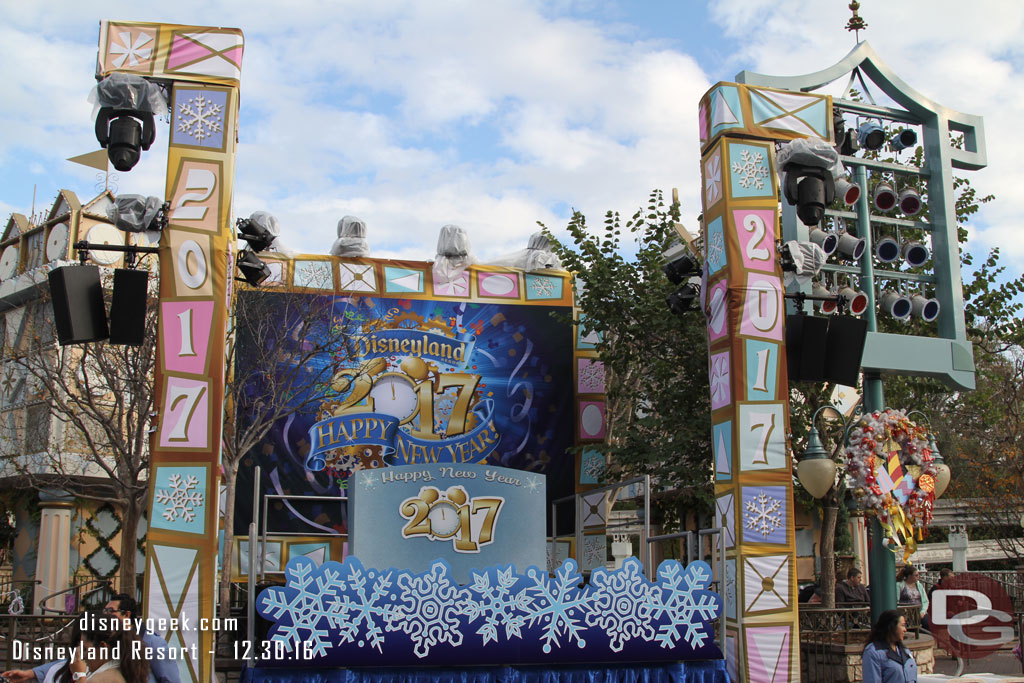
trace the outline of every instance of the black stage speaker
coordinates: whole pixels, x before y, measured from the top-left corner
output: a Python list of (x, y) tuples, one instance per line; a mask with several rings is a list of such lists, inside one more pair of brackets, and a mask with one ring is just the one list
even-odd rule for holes
[(137, 346), (143, 344), (146, 328), (146, 314), (149, 272), (145, 270), (123, 269), (115, 269), (110, 316), (110, 343)]
[(849, 386), (856, 386), (860, 372), (862, 357), (866, 339), (867, 329), (866, 321), (850, 316), (832, 316), (829, 323), (826, 348), (825, 371), (825, 380)]
[(825, 374), (826, 346), (829, 326), (828, 318), (797, 314), (787, 315), (786, 328), (786, 349), (789, 381), (809, 381), (816, 382), (823, 381)]
[(54, 316), (54, 322), (59, 340), (61, 345), (84, 343), (106, 339), (108, 335), (106, 315), (98, 266), (77, 265), (60, 267), (49, 272), (48, 276)]

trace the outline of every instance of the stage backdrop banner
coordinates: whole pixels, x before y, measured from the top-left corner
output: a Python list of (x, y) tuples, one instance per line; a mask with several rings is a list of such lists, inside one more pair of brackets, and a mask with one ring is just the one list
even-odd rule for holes
[[(488, 465), (523, 470), (522, 481), (546, 475), (548, 497), (573, 493), (574, 459), (566, 450), (573, 446), (574, 407), (571, 308), (538, 302), (534, 304), (356, 296), (279, 290), (278, 296), (322, 296), (322, 322), (302, 342), (321, 345), (325, 352), (301, 369), (310, 381), (298, 381), (288, 399), (311, 407), (278, 423), (247, 462), (263, 466), (262, 485), (266, 494), (335, 495), (348, 491), (353, 472), (397, 465)], [(272, 531), (346, 533), (349, 525), (335, 506), (320, 502), (292, 502), (274, 509)], [(235, 534), (245, 533), (251, 508), (251, 481), (244, 470), (239, 484)], [(237, 374), (258, 379), (260, 372), (246, 366), (246, 344), (258, 342), (240, 338)], [(239, 291), (238, 298), (272, 296), (269, 292)], [(543, 493), (535, 504), (540, 508), (547, 504)], [(555, 311), (564, 314), (565, 324), (551, 315)], [(280, 325), (298, 325), (294, 320), (281, 319)]]
[(437, 557), (448, 561), (453, 579), (461, 583), (470, 583), (470, 569), (510, 564), (545, 566), (545, 485), (544, 476), (518, 470), (486, 465), (430, 465), (426, 466), (397, 466), (358, 472), (349, 485), (350, 550), (364, 565), (374, 567), (401, 567), (415, 572), (426, 571)]

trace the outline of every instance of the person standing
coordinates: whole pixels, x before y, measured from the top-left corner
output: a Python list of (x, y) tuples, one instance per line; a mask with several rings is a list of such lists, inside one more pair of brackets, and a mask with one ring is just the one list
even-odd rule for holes
[(863, 573), (860, 569), (853, 567), (848, 570), (846, 579), (837, 583), (835, 591), (835, 604), (844, 604), (865, 605), (870, 603), (870, 597), (867, 588), (862, 582)]
[(863, 683), (917, 683), (918, 677), (916, 661), (903, 644), (903, 640), (907, 631), (905, 618), (896, 610), (888, 610), (882, 613), (870, 633), (862, 658)]
[(919, 604), (922, 617), (926, 615), (929, 605), (929, 599), (927, 594), (919, 580), (919, 571), (917, 567), (910, 565), (905, 565), (898, 577), (899, 580), (896, 585), (898, 604)]

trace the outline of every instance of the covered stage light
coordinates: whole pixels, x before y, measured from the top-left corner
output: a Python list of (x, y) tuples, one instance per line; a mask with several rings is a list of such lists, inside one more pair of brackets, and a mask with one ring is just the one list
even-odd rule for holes
[(883, 182), (877, 185), (873, 193), (873, 202), (875, 207), (881, 211), (886, 212), (892, 211), (897, 203), (897, 196), (892, 186), (889, 183)]
[(826, 256), (830, 256), (837, 250), (839, 238), (834, 232), (827, 232), (821, 228), (815, 227), (809, 231), (809, 240), (820, 247)]
[(903, 320), (909, 317), (912, 311), (912, 303), (910, 298), (903, 294), (892, 290), (888, 290), (882, 293), (880, 301), (882, 310), (896, 319)]
[(700, 277), (693, 276), (675, 292), (671, 294), (666, 298), (666, 302), (671, 312), (675, 315), (683, 315), (693, 309), (695, 303), (699, 300), (701, 288), (701, 281)]
[(902, 245), (901, 252), (901, 257), (907, 265), (912, 268), (918, 268), (924, 266), (930, 258), (930, 251), (926, 246), (919, 242), (907, 242)]
[(252, 286), (258, 286), (270, 277), (272, 273), (269, 267), (257, 257), (255, 253), (248, 249), (240, 251), (238, 256), (237, 265), (243, 276), (246, 282)]
[(237, 237), (246, 241), (254, 252), (260, 252), (269, 248), (278, 236), (280, 231), (278, 221), (274, 215), (264, 211), (256, 211), (247, 219), (238, 219), (236, 225), (239, 232)]
[(890, 146), (893, 151), (896, 152), (915, 146), (917, 142), (917, 133), (912, 129), (904, 129), (893, 135), (890, 141)]
[(155, 139), (155, 115), (165, 113), (167, 108), (159, 87), (138, 75), (117, 72), (112, 74), (98, 83), (90, 98), (100, 106), (95, 123), (95, 134), (100, 145), (108, 151), (108, 159), (118, 171), (129, 172), (138, 162), (142, 151), (150, 148)]
[(901, 257), (900, 244), (894, 237), (889, 236), (884, 236), (875, 244), (875, 255), (878, 261), (882, 263), (893, 263)]
[(845, 309), (852, 315), (859, 316), (867, 309), (868, 301), (867, 295), (863, 291), (854, 290), (851, 286), (846, 286), (839, 290), (838, 295)]
[(882, 148), (885, 142), (885, 134), (881, 125), (876, 121), (866, 121), (859, 126), (858, 133), (858, 142), (861, 147), (872, 151), (876, 151)]
[(840, 178), (835, 181), (835, 186), (836, 194), (843, 202), (846, 206), (852, 206), (856, 203), (860, 196), (860, 187), (856, 184), (850, 182), (844, 178)]
[(921, 211), (923, 204), (919, 193), (914, 187), (905, 187), (899, 194), (898, 201), (901, 212), (907, 216), (913, 216), (917, 214)]
[(866, 241), (847, 232), (839, 236), (837, 251), (844, 259), (856, 261), (862, 257), (866, 247)]
[(912, 314), (917, 317), (926, 322), (933, 322), (938, 316), (940, 312), (940, 302), (936, 299), (931, 299), (919, 294), (911, 297), (912, 309)]
[(166, 224), (166, 205), (158, 197), (133, 194), (124, 194), (116, 197), (114, 203), (108, 206), (106, 210), (107, 217), (118, 229), (128, 232), (137, 233), (155, 230), (161, 230)]

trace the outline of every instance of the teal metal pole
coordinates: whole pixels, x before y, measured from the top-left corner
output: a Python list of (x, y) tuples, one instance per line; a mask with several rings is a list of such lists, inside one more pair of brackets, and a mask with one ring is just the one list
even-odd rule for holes
[[(895, 558), (892, 552), (885, 547), (885, 535), (877, 518), (872, 518), (869, 529), (869, 561), (871, 612), (872, 623), (876, 623), (882, 612), (896, 608)], [(861, 287), (868, 297), (868, 306), (864, 316), (869, 332), (877, 332), (877, 324), (872, 257), (873, 249), (868, 198), (867, 169), (861, 165), (854, 169), (855, 182), (860, 186), (861, 191), (857, 206), (857, 217), (858, 236), (866, 240), (865, 254), (861, 261)], [(879, 373), (865, 373), (863, 379), (863, 404), (866, 413), (885, 409), (882, 380)]]

